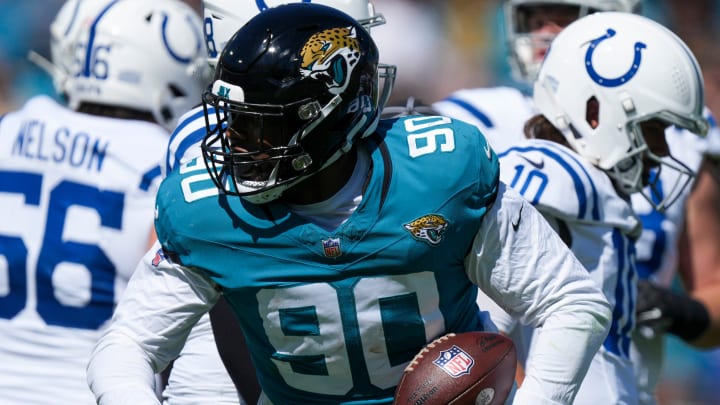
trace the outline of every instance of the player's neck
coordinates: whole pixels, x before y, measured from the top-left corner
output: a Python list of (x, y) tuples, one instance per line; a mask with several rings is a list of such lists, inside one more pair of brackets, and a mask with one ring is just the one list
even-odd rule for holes
[(354, 147), (350, 152), (344, 154), (335, 162), (326, 168), (283, 193), (282, 200), (288, 203), (303, 205), (312, 204), (326, 200), (334, 195), (348, 182), (354, 171), (357, 160), (357, 151)]

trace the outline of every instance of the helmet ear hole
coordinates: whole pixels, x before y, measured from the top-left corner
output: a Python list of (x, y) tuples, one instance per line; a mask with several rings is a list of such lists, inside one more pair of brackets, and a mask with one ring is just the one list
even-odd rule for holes
[(172, 83), (168, 84), (168, 88), (173, 97), (185, 97), (186, 93), (183, 89), (176, 85)]
[(592, 129), (596, 129), (599, 125), (599, 102), (594, 95), (587, 100), (586, 105), (586, 121)]
[(160, 108), (160, 113), (164, 121), (170, 121), (173, 117), (173, 115), (169, 108), (167, 106)]

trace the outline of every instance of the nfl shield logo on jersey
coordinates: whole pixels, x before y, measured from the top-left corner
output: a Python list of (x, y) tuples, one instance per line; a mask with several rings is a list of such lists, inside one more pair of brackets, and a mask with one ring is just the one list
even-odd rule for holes
[(155, 267), (157, 267), (160, 263), (161, 262), (166, 259), (162, 248), (158, 249), (152, 261), (152, 265)]
[(324, 251), (324, 255), (329, 258), (335, 258), (339, 257), (342, 253), (340, 247), (340, 238), (330, 238), (322, 241)]
[(469, 373), (474, 364), (474, 360), (464, 351), (457, 346), (454, 345), (447, 350), (441, 351), (440, 356), (433, 363), (454, 378), (456, 378)]

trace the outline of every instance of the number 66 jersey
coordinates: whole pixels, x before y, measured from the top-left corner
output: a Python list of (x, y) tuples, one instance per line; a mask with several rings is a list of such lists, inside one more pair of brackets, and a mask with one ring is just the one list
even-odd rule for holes
[(58, 403), (91, 404), (94, 400), (86, 384), (85, 369), (92, 349), (112, 314), (116, 302), (137, 263), (147, 248), (152, 227), (154, 198), (159, 182), (159, 164), (168, 135), (162, 127), (148, 122), (107, 118), (78, 113), (61, 106), (48, 97), (39, 96), (30, 100), (18, 111), (9, 113), (0, 120), (0, 289), (0, 404)]

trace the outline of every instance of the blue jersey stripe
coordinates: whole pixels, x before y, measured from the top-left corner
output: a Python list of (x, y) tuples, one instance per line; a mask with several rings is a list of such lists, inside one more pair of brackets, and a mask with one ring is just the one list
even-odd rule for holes
[[(183, 139), (179, 143), (174, 154), (171, 154), (169, 149), (168, 151), (165, 164), (166, 173), (169, 173), (177, 167), (185, 154), (190, 147), (195, 144), (201, 142), (207, 131), (205, 125), (204, 125), (186, 135), (182, 135)], [(203, 118), (204, 122), (204, 112), (201, 108), (200, 110), (194, 113), (178, 125), (171, 135), (168, 145), (172, 145), (175, 140), (184, 132), (186, 128), (200, 119)], [(215, 114), (215, 109), (212, 107), (208, 107), (208, 114)]]
[(446, 101), (452, 103), (462, 108), (468, 112), (481, 122), (486, 128), (493, 128), (494, 124), (487, 115), (469, 103), (459, 98), (455, 97), (449, 97), (442, 101)]
[(717, 122), (714, 116), (711, 112), (706, 110), (705, 117), (707, 120), (709, 124), (710, 128), (716, 128), (717, 126)]
[(143, 174), (139, 188), (144, 191), (147, 191), (152, 183), (157, 177), (161, 176), (161, 169), (159, 164)]
[[(181, 122), (179, 124), (172, 133), (170, 137), (169, 143), (172, 143), (186, 127), (198, 120), (200, 117), (204, 117), (204, 109), (200, 109), (188, 117)], [(214, 114), (214, 107), (208, 107), (208, 114)]]
[(614, 304), (612, 321), (609, 333), (603, 345), (608, 351), (624, 358), (628, 358), (631, 338), (631, 332), (634, 326), (634, 316), (635, 304), (634, 295), (631, 290), (634, 284), (635, 274), (633, 263), (630, 259), (633, 255), (634, 250), (633, 246), (625, 237), (620, 230), (615, 228), (612, 236), (614, 248), (617, 253), (617, 283), (615, 287), (614, 296), (615, 304)]
[(590, 185), (592, 192), (592, 211), (591, 216), (594, 221), (600, 221), (600, 216), (598, 198), (598, 193), (593, 180), (589, 173), (587, 171), (584, 164), (581, 163), (575, 156), (570, 154), (566, 151), (560, 148), (557, 148), (558, 153), (563, 155), (567, 158), (573, 161), (581, 170), (585, 176), (587, 180)]
[(63, 34), (63, 37), (67, 37), (70, 33), (71, 29), (74, 25), (77, 17), (80, 6), (81, 1), (79, 1), (75, 3), (75, 4), (70, 21)]
[(587, 215), (588, 209), (587, 193), (580, 175), (565, 159), (569, 159), (575, 162), (576, 166), (580, 167), (587, 181), (590, 185), (592, 194), (592, 220), (599, 220), (598, 199), (597, 191), (593, 181), (581, 163), (576, 160), (573, 156), (554, 148), (533, 146), (525, 147), (512, 147), (498, 156), (502, 157), (513, 151), (522, 152), (535, 151), (539, 151), (557, 162), (560, 166), (564, 168), (573, 181), (579, 204), (579, 208), (578, 219), (582, 219)]
[(636, 256), (635, 244), (630, 242), (627, 238), (625, 238), (627, 250), (626, 258), (629, 258), (626, 266), (627, 270), (627, 273), (624, 279), (626, 291), (628, 299), (626, 313), (628, 319), (623, 328), (623, 334), (624, 338), (623, 343), (623, 347), (625, 351), (629, 355), (631, 340), (631, 334), (635, 327), (636, 317), (635, 318), (636, 298), (637, 272), (635, 266), (635, 261), (633, 260)]

